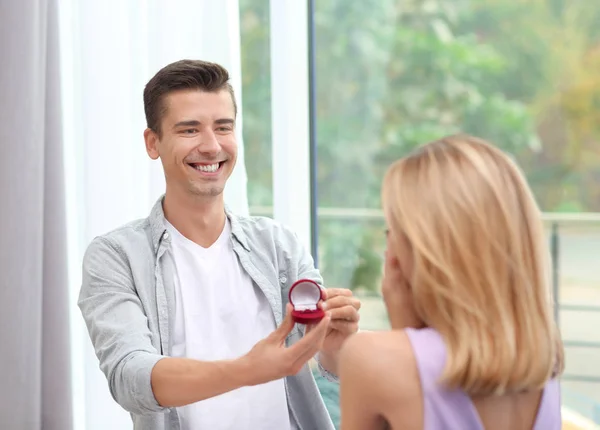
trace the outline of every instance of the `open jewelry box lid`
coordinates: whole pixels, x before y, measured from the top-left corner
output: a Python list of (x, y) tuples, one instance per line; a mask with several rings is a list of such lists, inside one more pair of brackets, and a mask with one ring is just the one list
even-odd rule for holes
[(316, 323), (324, 317), (324, 311), (318, 307), (318, 302), (325, 298), (324, 292), (316, 282), (308, 279), (300, 279), (293, 284), (289, 291), (289, 301), (293, 307), (292, 316), (295, 322), (302, 324), (309, 324)]

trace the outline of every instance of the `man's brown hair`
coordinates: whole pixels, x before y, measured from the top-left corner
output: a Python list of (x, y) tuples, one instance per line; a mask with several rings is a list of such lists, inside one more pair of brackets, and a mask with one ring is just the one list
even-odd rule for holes
[(161, 135), (161, 122), (166, 110), (163, 102), (166, 95), (173, 92), (183, 90), (198, 90), (208, 92), (217, 92), (225, 89), (230, 93), (234, 107), (235, 114), (237, 115), (237, 106), (233, 89), (229, 81), (229, 72), (219, 64), (198, 60), (181, 60), (170, 64), (158, 71), (146, 85), (143, 93), (144, 105), (147, 127)]

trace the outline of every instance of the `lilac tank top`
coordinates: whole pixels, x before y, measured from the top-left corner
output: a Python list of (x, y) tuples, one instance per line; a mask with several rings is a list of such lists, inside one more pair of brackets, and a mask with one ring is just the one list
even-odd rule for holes
[[(430, 328), (420, 329), (405, 329), (410, 340), (416, 359), (424, 399), (424, 430), (485, 430), (476, 409), (470, 398), (462, 390), (449, 390), (440, 385), (438, 381), (442, 375), (446, 360), (446, 347), (438, 332)], [(561, 430), (560, 390), (559, 381), (551, 380), (545, 386), (540, 402), (535, 424), (532, 430)]]

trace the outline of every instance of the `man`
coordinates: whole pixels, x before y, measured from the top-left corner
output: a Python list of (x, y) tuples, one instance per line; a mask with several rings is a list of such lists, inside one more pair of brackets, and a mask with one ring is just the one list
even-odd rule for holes
[(83, 279), (79, 305), (114, 400), (131, 413), (135, 429), (152, 430), (181, 429), (224, 429), (325, 430), (333, 428), (307, 362), (316, 355), (321, 373), (335, 381), (338, 352), (344, 340), (358, 329), (360, 302), (345, 289), (327, 289), (322, 306), (327, 315), (318, 324), (304, 328), (293, 323), (287, 298), (290, 287), (296, 279), (309, 278), (322, 285), (322, 279), (311, 258), (288, 229), (266, 218), (237, 217), (224, 206), (223, 189), (235, 165), (237, 153), (235, 131), (237, 107), (226, 69), (209, 62), (183, 60), (164, 67), (148, 83), (143, 93), (147, 125), (144, 136), (148, 156), (163, 163), (167, 189), (147, 219), (135, 221), (92, 241), (83, 259)]

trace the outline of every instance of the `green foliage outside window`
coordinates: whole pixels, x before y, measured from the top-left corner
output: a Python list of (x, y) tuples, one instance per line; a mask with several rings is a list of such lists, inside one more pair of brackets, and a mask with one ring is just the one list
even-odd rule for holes
[[(380, 208), (380, 182), (387, 165), (417, 146), (448, 133), (468, 132), (490, 140), (515, 157), (526, 173), (543, 211), (600, 211), (600, 25), (600, 8), (593, 2), (546, 0), (402, 0), (371, 0), (367, 1), (325, 0), (316, 2), (318, 181), (318, 201), (321, 208)], [(241, 0), (244, 142), (249, 180), (249, 199), (252, 206), (272, 206), (269, 25), (268, 0)], [(319, 219), (320, 266), (329, 285), (342, 286), (374, 292), (378, 290), (383, 240), (381, 223), (362, 220), (337, 220)]]

